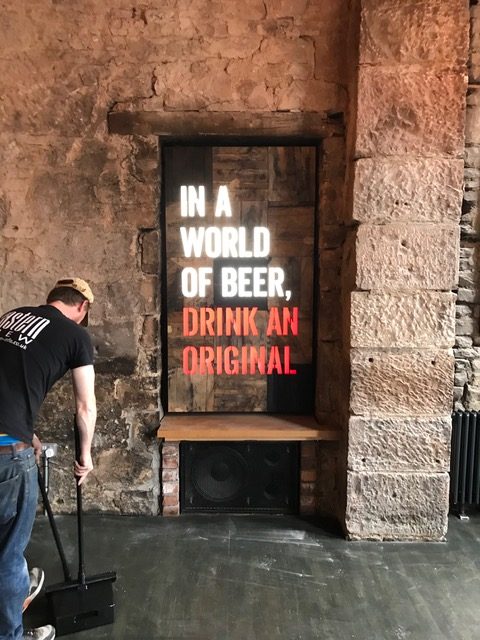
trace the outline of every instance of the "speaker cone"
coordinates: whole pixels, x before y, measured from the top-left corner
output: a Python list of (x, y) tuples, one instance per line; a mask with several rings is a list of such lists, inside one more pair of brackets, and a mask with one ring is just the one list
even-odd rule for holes
[(223, 501), (233, 499), (244, 490), (247, 480), (248, 465), (240, 453), (230, 448), (224, 447), (216, 447), (207, 450), (193, 460), (191, 469), (192, 481), (197, 492), (205, 498), (214, 501)]

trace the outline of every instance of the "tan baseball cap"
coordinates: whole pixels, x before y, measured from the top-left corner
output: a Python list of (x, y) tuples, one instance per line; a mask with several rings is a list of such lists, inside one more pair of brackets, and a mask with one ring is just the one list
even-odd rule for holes
[[(60, 279), (56, 282), (53, 288), (65, 287), (74, 289), (84, 296), (88, 301), (90, 305), (94, 302), (94, 297), (91, 289), (88, 283), (82, 279), (77, 277), (69, 277)], [(81, 324), (84, 326), (88, 326), (88, 311)]]

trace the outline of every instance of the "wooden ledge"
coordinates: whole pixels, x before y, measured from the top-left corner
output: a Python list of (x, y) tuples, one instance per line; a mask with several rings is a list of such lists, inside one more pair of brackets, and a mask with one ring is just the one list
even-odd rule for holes
[(313, 416), (297, 415), (238, 414), (237, 414), (169, 414), (163, 418), (157, 433), (157, 437), (169, 441), (299, 441), (314, 440), (335, 441), (339, 440), (339, 431), (330, 427), (319, 425)]
[(109, 133), (123, 135), (154, 135), (162, 137), (196, 138), (196, 137), (247, 138), (257, 139), (262, 136), (280, 136), (313, 139), (343, 134), (343, 113), (297, 112), (206, 112), (190, 111), (184, 112), (146, 111), (114, 111), (108, 113), (108, 125)]

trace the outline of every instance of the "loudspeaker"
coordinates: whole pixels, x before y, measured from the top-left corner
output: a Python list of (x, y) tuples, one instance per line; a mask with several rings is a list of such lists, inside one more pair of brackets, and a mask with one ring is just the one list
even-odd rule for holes
[(299, 443), (292, 442), (182, 442), (180, 448), (180, 466), (181, 472), (180, 503), (182, 512), (210, 512), (251, 513), (258, 512), (281, 513), (296, 513), (298, 509), (299, 469)]

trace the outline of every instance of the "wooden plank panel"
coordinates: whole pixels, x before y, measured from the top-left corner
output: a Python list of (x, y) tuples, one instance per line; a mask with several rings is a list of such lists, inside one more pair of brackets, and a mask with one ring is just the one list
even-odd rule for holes
[(246, 440), (278, 441), (323, 440), (335, 441), (340, 439), (340, 432), (335, 428), (318, 424), (313, 416), (278, 415), (222, 414), (204, 415), (168, 415), (164, 417), (157, 432), (157, 437), (170, 441), (235, 440), (239, 441)]
[(108, 128), (110, 133), (122, 135), (153, 135), (169, 137), (194, 138), (205, 136), (205, 144), (209, 143), (209, 137), (234, 138), (236, 137), (251, 138), (253, 144), (262, 137), (275, 136), (282, 136), (289, 139), (295, 137), (299, 139), (299, 144), (309, 139), (344, 135), (344, 128), (333, 113), (332, 117), (315, 112), (289, 113), (284, 112), (272, 113), (242, 113), (238, 112), (232, 113), (193, 112), (181, 113), (154, 111), (121, 111), (108, 113)]
[(316, 152), (314, 147), (277, 147), (269, 147), (269, 193), (268, 197), (269, 203), (275, 203), (286, 205), (315, 204), (315, 158)]

